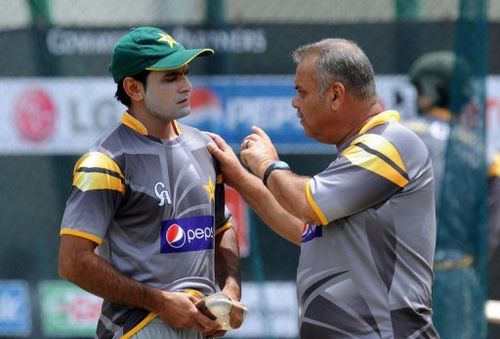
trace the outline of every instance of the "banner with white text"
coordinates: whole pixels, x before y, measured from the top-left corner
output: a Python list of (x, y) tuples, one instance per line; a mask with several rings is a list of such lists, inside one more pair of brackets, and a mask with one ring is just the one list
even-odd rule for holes
[[(4, 95), (0, 99), (0, 114), (7, 118), (0, 128), (0, 154), (81, 154), (100, 137), (115, 127), (125, 109), (114, 97), (115, 85), (110, 79), (103, 77), (86, 78), (4, 78), (0, 80), (0, 89)], [(291, 104), (294, 95), (293, 76), (258, 76), (246, 77), (228, 76), (224, 77), (192, 77), (194, 88), (191, 97), (192, 114), (180, 121), (200, 129), (218, 133), (237, 149), (242, 139), (251, 132), (251, 126), (256, 125), (264, 129), (282, 153), (330, 153), (333, 149), (327, 145), (321, 145), (304, 135), (303, 129)], [(415, 92), (405, 76), (377, 76), (377, 88), (380, 100), (385, 108), (399, 110), (403, 118), (415, 114)], [(500, 148), (500, 77), (493, 76), (488, 79), (488, 125), (489, 153)]]

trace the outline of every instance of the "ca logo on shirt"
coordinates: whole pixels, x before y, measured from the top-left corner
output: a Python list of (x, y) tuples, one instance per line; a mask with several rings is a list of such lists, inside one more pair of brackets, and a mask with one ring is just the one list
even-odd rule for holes
[(159, 206), (163, 206), (166, 204), (165, 203), (169, 205), (172, 203), (170, 195), (168, 191), (165, 187), (166, 187), (164, 183), (161, 182), (157, 182), (154, 187), (154, 192), (156, 196), (160, 199)]

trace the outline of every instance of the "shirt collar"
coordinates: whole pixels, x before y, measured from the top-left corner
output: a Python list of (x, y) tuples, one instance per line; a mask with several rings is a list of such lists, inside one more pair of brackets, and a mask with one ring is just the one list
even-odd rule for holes
[[(147, 137), (148, 133), (148, 132), (145, 126), (138, 120), (127, 112), (124, 112), (121, 119), (121, 123), (139, 133)], [(182, 131), (177, 121), (173, 120), (172, 125), (176, 134), (179, 135), (183, 132)]]
[(374, 116), (368, 120), (366, 124), (362, 127), (358, 134), (358, 135), (363, 134), (370, 129), (379, 125), (380, 125), (393, 121), (400, 121), (400, 115), (397, 111), (393, 110), (387, 110), (389, 111), (384, 111)]
[(339, 154), (345, 149), (357, 138), (361, 135), (365, 133), (372, 128), (393, 121), (400, 121), (400, 116), (398, 112), (394, 110), (387, 110), (389, 111), (384, 111), (370, 118), (363, 126), (358, 133), (350, 138), (341, 145), (338, 145), (337, 149)]

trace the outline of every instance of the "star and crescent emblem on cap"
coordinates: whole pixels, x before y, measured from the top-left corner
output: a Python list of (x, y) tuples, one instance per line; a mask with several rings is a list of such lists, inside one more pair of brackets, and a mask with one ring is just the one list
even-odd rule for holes
[(172, 48), (174, 44), (180, 45), (179, 44), (179, 43), (173, 39), (170, 35), (166, 34), (160, 33), (160, 39), (159, 37), (158, 41), (164, 41)]

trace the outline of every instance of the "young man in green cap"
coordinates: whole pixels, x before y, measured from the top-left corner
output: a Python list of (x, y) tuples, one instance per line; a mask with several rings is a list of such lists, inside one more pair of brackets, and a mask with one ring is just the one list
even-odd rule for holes
[(117, 85), (116, 98), (129, 108), (123, 115), (119, 126), (101, 139), (79, 159), (74, 168), (72, 190), (62, 219), (59, 264), (60, 275), (92, 293), (104, 299), (102, 310), (97, 329), (97, 338), (200, 338), (224, 334), (219, 324), (199, 311), (195, 303), (205, 296), (216, 292), (216, 281), (224, 294), (237, 301), (240, 297), (239, 254), (230, 214), (224, 204), (224, 185), (216, 162), (205, 147), (210, 138), (194, 128), (180, 124), (176, 120), (190, 114), (189, 98), (193, 88), (188, 78), (189, 64), (195, 57), (214, 54), (212, 49), (186, 49), (165, 32), (154, 27), (142, 27), (131, 30), (120, 38), (113, 51), (110, 67), (110, 71)]

